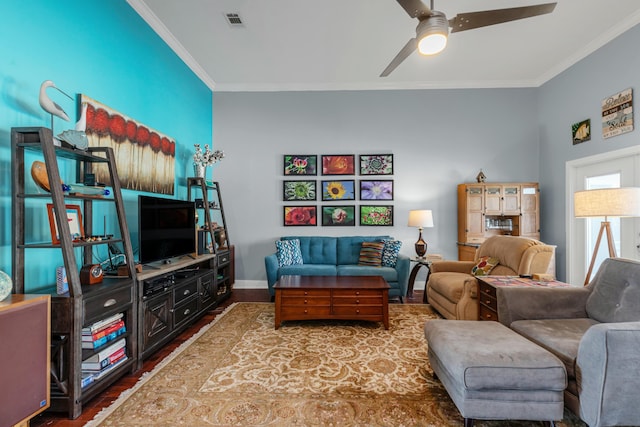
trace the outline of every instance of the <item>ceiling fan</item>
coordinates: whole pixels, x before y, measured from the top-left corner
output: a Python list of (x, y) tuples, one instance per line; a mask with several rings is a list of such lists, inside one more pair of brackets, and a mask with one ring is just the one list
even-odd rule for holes
[(409, 40), (396, 56), (380, 75), (380, 77), (386, 77), (412, 53), (416, 50), (425, 55), (434, 55), (441, 52), (446, 46), (450, 26), (452, 33), (459, 32), (550, 13), (554, 10), (557, 2), (529, 6), (465, 13), (459, 14), (448, 21), (444, 13), (434, 10), (433, 0), (430, 3), (430, 7), (426, 6), (421, 0), (396, 0), (412, 18), (416, 18), (420, 21), (416, 29), (416, 37)]

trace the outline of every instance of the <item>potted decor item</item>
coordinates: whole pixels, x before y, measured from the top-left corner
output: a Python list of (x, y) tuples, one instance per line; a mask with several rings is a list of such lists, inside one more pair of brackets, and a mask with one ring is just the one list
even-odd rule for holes
[(206, 167), (211, 166), (221, 160), (224, 156), (224, 152), (219, 150), (213, 151), (210, 149), (209, 145), (205, 145), (204, 151), (201, 149), (200, 144), (194, 144), (195, 152), (193, 157), (194, 163), (194, 173), (196, 177), (205, 178), (206, 174)]
[(0, 270), (0, 301), (1, 301), (8, 297), (12, 290), (12, 281), (10, 276), (4, 272)]

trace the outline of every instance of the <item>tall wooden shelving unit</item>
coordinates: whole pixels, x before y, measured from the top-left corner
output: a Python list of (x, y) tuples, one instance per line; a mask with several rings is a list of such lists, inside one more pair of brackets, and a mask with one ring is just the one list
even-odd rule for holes
[[(12, 238), (13, 251), (12, 268), (15, 294), (25, 293), (25, 269), (38, 269), (37, 259), (29, 259), (28, 252), (32, 249), (48, 249), (61, 251), (68, 282), (69, 292), (58, 296), (53, 290), (51, 308), (51, 410), (68, 412), (69, 418), (77, 418), (82, 411), (82, 405), (127, 372), (134, 372), (136, 365), (137, 347), (137, 295), (135, 291), (136, 275), (133, 263), (134, 259), (121, 191), (112, 149), (107, 147), (93, 147), (85, 151), (54, 146), (51, 129), (36, 127), (32, 128), (13, 128), (11, 133), (12, 147)], [(29, 227), (30, 219), (24, 203), (28, 200), (41, 200), (43, 211), (47, 202), (53, 204), (55, 212), (66, 212), (65, 206), (70, 199), (81, 204), (85, 235), (92, 235), (94, 205), (100, 203), (114, 203), (120, 235), (108, 240), (96, 241), (73, 241), (66, 215), (55, 215), (60, 243), (42, 242), (32, 242)], [(93, 383), (82, 387), (82, 361), (96, 352), (82, 349), (82, 328), (116, 313), (123, 313), (127, 331), (125, 335), (127, 360)], [(59, 162), (72, 162), (78, 171), (91, 172), (93, 164), (106, 164), (111, 178), (112, 195), (105, 197), (65, 194), (61, 186), (53, 183), (61, 183)], [(93, 250), (96, 245), (104, 245), (108, 243), (123, 245), (129, 277), (105, 277), (101, 284), (82, 285), (79, 272), (80, 266), (93, 263)], [(50, 193), (25, 193), (25, 151), (42, 153), (50, 185)], [(82, 256), (75, 257), (76, 248), (81, 248)]]

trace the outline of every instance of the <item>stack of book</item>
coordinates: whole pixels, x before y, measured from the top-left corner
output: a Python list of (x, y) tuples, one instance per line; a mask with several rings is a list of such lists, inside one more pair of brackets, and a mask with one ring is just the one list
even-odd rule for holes
[(82, 349), (96, 349), (115, 339), (119, 336), (126, 332), (126, 327), (123, 318), (123, 313), (119, 313), (99, 321), (86, 328), (82, 328)]
[(127, 360), (126, 349), (126, 338), (120, 336), (127, 331), (123, 318), (123, 313), (119, 313), (114, 315), (93, 324), (89, 327), (82, 329), (82, 343), (83, 349), (96, 350), (93, 354), (82, 361), (82, 387), (86, 387), (94, 381), (99, 379), (106, 375), (118, 366)]

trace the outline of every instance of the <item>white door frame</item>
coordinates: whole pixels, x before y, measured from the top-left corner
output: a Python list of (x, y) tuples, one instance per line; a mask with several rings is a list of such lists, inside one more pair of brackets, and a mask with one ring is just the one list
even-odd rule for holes
[(571, 263), (577, 256), (574, 246), (576, 240), (575, 236), (578, 231), (577, 222), (574, 215), (573, 194), (577, 191), (576, 184), (577, 170), (582, 167), (590, 165), (623, 158), (634, 157), (635, 161), (634, 165), (636, 173), (634, 180), (636, 185), (640, 185), (640, 146), (630, 147), (573, 160), (566, 162), (565, 173), (566, 203), (565, 208), (566, 216), (565, 220), (566, 228), (566, 234), (565, 238), (566, 246), (566, 253), (565, 266), (567, 274), (566, 282), (571, 283), (582, 283), (584, 278), (577, 277), (575, 263)]

